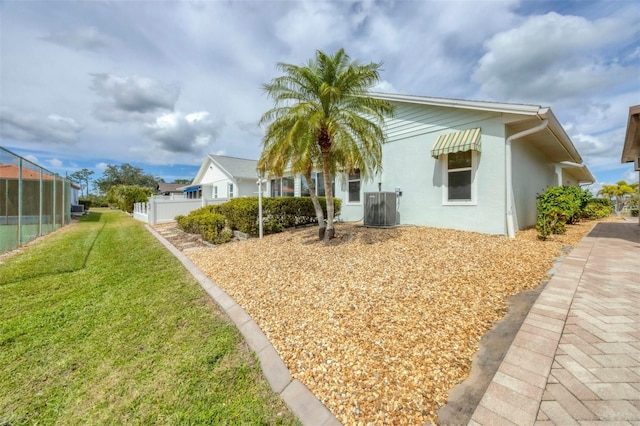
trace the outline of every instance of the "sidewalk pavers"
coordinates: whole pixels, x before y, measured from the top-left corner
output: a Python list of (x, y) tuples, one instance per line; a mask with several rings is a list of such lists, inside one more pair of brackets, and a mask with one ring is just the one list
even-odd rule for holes
[(623, 422), (620, 424), (640, 424), (640, 228), (635, 222), (623, 223), (599, 223), (576, 247), (567, 257), (541, 294), (525, 320), (473, 416), (470, 425), (511, 424), (525, 425), (568, 424), (604, 424), (601, 422)]

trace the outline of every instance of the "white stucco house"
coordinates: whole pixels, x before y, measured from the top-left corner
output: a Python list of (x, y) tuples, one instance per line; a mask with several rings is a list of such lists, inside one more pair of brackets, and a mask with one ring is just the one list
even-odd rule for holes
[(257, 196), (257, 172), (256, 174), (257, 161), (233, 157), (209, 154), (204, 160), (198, 172), (190, 185), (185, 186), (183, 190), (187, 199), (197, 199), (204, 198), (208, 200), (226, 200), (237, 197)]
[[(382, 149), (382, 172), (368, 182), (361, 180), (358, 172), (337, 176), (334, 181), (334, 194), (343, 201), (339, 219), (345, 221), (360, 221), (365, 217), (366, 195), (377, 192), (390, 194), (395, 200), (395, 223), (430, 226), (513, 236), (517, 230), (536, 225), (536, 196), (550, 186), (592, 184), (595, 180), (569, 137), (549, 107), (529, 105), (421, 97), (393, 94), (372, 94), (377, 98), (388, 100), (397, 106), (396, 116), (386, 121), (387, 140)], [(304, 178), (296, 175), (267, 181), (264, 196), (303, 196), (309, 193)], [(319, 195), (323, 195), (322, 179), (315, 175)], [(197, 177), (208, 171), (204, 163)], [(253, 184), (253, 193), (256, 189), (255, 178), (248, 185)], [(196, 178), (195, 183), (210, 180)]]

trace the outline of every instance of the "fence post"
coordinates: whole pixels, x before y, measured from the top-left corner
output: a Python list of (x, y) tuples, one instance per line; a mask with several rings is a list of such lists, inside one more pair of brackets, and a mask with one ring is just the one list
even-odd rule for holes
[(18, 233), (18, 246), (22, 246), (22, 220), (23, 188), (22, 176), (23, 172), (23, 161), (21, 157), (19, 158), (18, 175), (18, 207), (17, 211), (18, 215), (17, 219)]

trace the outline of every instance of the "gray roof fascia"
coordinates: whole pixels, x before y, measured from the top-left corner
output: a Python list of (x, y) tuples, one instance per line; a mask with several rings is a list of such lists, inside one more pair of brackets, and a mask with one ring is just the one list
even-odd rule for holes
[(519, 114), (526, 115), (536, 115), (545, 108), (536, 105), (516, 104), (481, 101), (476, 101), (453, 99), (424, 97), (418, 96), (371, 92), (369, 95), (374, 98), (391, 101), (444, 107), (460, 108), (501, 113)]
[(583, 159), (578, 152), (573, 143), (551, 109), (552, 108), (541, 108), (539, 115), (542, 119), (547, 118), (549, 122), (549, 128), (563, 148), (570, 156), (575, 163), (583, 163)]

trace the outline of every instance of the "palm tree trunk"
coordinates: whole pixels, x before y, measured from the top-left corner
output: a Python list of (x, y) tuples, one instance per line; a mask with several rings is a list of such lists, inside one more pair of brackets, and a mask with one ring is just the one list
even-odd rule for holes
[(335, 235), (335, 231), (333, 222), (334, 218), (333, 192), (331, 182), (331, 170), (330, 165), (331, 157), (331, 153), (329, 149), (322, 149), (323, 171), (323, 175), (325, 188), (327, 220), (326, 232), (324, 236), (325, 241), (331, 240)]
[(323, 210), (319, 202), (316, 192), (316, 187), (311, 178), (311, 170), (308, 170), (305, 174), (305, 178), (309, 187), (310, 195), (316, 214), (318, 221), (319, 228), (318, 232), (319, 240), (323, 240), (325, 235), (326, 227)]

